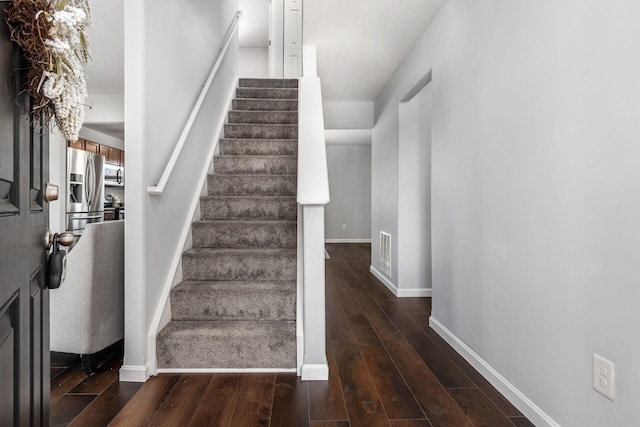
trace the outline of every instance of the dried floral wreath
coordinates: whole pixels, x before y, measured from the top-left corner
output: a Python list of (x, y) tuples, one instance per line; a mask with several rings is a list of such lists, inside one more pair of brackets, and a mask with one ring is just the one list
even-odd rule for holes
[(25, 58), (31, 63), (24, 89), (33, 97), (32, 119), (36, 119), (43, 115), (45, 125), (53, 118), (66, 140), (76, 141), (84, 120), (84, 103), (87, 97), (86, 80), (84, 68), (90, 59), (86, 29), (92, 24), (88, 0), (15, 0), (8, 9), (7, 22), (11, 32), (11, 38), (23, 49)]

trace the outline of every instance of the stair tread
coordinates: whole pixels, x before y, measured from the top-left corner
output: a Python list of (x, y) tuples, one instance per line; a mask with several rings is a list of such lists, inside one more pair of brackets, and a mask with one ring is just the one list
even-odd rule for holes
[(294, 160), (299, 156), (285, 155), (265, 155), (243, 154), (230, 154), (228, 155), (217, 155), (214, 157), (221, 158), (253, 158), (276, 159), (280, 159), (287, 160), (285, 159)]
[(215, 337), (225, 337), (229, 336), (229, 331), (246, 336), (284, 335), (287, 336), (293, 335), (295, 338), (295, 320), (171, 320), (159, 334), (160, 335), (196, 333), (204, 336)]
[[(299, 124), (281, 123), (228, 123), (224, 125), (227, 126), (243, 126), (250, 127), (248, 126), (259, 127), (284, 127), (297, 128)], [(274, 138), (277, 139), (284, 139), (282, 138)], [(224, 137), (227, 138), (229, 137)]]
[[(288, 200), (297, 200), (295, 195), (282, 196), (282, 195), (236, 195), (204, 195), (200, 197), (201, 200), (206, 199), (229, 199), (233, 200), (248, 199), (263, 199)], [(229, 176), (228, 174), (224, 176)]]
[(172, 290), (173, 291), (180, 288), (206, 286), (217, 287), (221, 289), (233, 289), (241, 287), (258, 287), (266, 289), (277, 289), (281, 288), (287, 290), (291, 287), (294, 291), (296, 286), (296, 281), (257, 281), (253, 280), (241, 281), (227, 281), (205, 280), (200, 281), (196, 280), (186, 280), (176, 285)]
[(185, 255), (192, 254), (196, 255), (203, 254), (218, 254), (239, 255), (243, 254), (250, 255), (258, 255), (262, 254), (273, 255), (281, 254), (286, 255), (296, 255), (297, 250), (293, 248), (208, 248), (193, 248), (184, 252)]
[(289, 225), (294, 224), (298, 221), (292, 220), (269, 220), (259, 219), (255, 220), (223, 219), (214, 219), (210, 220), (204, 219), (202, 220), (195, 221), (192, 223), (209, 224), (220, 223), (237, 225), (241, 225), (245, 224), (250, 225), (256, 225), (260, 223), (263, 223), (267, 225), (273, 225), (284, 224)]
[(297, 175), (293, 174), (282, 174), (278, 175), (268, 174), (236, 174), (230, 173), (226, 174), (222, 174), (214, 172), (213, 174), (209, 174), (209, 176), (214, 177), (216, 176), (231, 177), (256, 178), (257, 179), (261, 177), (267, 177), (288, 178), (296, 178), (297, 180)]

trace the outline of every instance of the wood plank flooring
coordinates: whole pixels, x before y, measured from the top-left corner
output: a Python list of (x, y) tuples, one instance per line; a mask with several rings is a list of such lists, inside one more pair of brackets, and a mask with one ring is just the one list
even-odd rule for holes
[(396, 298), (369, 273), (370, 244), (330, 244), (326, 247), (332, 259), (327, 260), (327, 354), (330, 370), (329, 382), (301, 382), (295, 374), (286, 373), (240, 374), (161, 374), (143, 384), (119, 383), (114, 374), (122, 361), (118, 356), (103, 363), (104, 369), (95, 376), (86, 378), (79, 366), (52, 363), (52, 394), (51, 425), (96, 426), (243, 426), (376, 427), (534, 426), (440, 337), (427, 326), (432, 304), (429, 298)]

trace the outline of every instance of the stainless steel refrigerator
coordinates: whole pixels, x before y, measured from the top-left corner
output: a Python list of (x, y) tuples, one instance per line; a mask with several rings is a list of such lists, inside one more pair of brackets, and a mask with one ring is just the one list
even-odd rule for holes
[(104, 156), (77, 149), (67, 148), (67, 213), (66, 218), (67, 230), (80, 236), (88, 223), (104, 221)]

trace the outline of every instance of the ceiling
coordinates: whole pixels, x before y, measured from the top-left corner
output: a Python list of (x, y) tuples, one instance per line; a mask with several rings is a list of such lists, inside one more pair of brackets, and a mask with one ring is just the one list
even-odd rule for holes
[[(403, 0), (400, 4), (386, 0), (354, 0), (350, 2), (339, 0), (304, 0), (304, 43), (317, 46), (318, 62), (318, 73), (323, 83), (323, 94), (325, 101), (373, 101), (430, 23), (446, 0)], [(88, 31), (93, 60), (86, 69), (89, 94), (124, 94), (124, 0), (91, 0), (93, 25)], [(240, 43), (242, 47), (266, 47), (268, 43), (269, 21), (269, 0), (239, 0), (240, 8), (245, 13), (240, 28)], [(123, 128), (122, 124), (119, 128), (101, 130), (113, 136), (119, 135)]]
[(317, 46), (318, 74), (322, 81), (324, 101), (373, 101), (431, 22), (446, 0), (404, 0), (397, 2), (386, 0), (304, 0), (304, 44)]
[(86, 68), (88, 94), (124, 94), (124, 0), (91, 0), (91, 5), (93, 25), (87, 30), (92, 60)]

